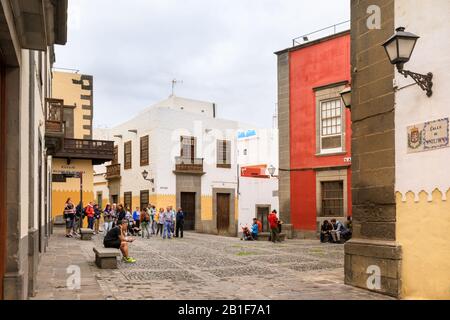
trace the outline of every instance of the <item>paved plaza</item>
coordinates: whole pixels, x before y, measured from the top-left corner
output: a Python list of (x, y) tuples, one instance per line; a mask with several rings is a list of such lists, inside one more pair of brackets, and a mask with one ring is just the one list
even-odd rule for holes
[[(154, 237), (148, 240), (139, 238), (130, 247), (130, 255), (136, 259), (138, 263), (132, 265), (119, 262), (119, 268), (115, 270), (102, 270), (95, 267), (93, 246), (102, 247), (103, 234), (95, 236), (91, 242), (65, 238), (63, 229), (55, 228), (46, 253), (42, 255), (38, 276), (37, 294), (33, 299), (79, 299), (83, 300), (104, 299), (183, 299), (187, 300), (218, 299), (290, 299), (341, 299), (345, 300), (362, 299), (388, 299), (388, 297), (344, 285), (343, 280), (343, 245), (321, 244), (317, 241), (303, 240), (288, 240), (280, 245), (265, 241), (249, 242), (233, 238), (193, 233), (186, 233), (183, 239), (164, 240), (159, 237)], [(78, 266), (81, 273), (81, 288), (73, 290), (67, 288), (68, 266)]]

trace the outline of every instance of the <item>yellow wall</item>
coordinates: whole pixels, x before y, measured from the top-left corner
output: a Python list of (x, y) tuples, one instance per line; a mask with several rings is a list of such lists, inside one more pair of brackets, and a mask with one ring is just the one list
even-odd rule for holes
[(65, 72), (53, 71), (53, 78), (52, 87), (53, 93), (53, 97), (57, 99), (64, 99), (64, 105), (73, 106), (77, 106), (74, 110), (74, 138), (79, 139), (83, 139), (85, 135), (90, 135), (90, 130), (84, 129), (82, 125), (91, 125), (90, 121), (82, 118), (85, 114), (87, 116), (91, 115), (91, 111), (87, 110), (83, 110), (82, 105), (90, 105), (90, 101), (81, 99), (81, 95), (91, 96), (92, 94), (91, 90), (82, 90), (80, 84), (74, 84), (72, 80), (77, 80), (78, 82), (81, 78), (81, 74), (69, 72)]
[[(150, 204), (155, 206), (159, 211), (159, 208), (166, 208), (167, 206), (171, 206), (176, 209), (176, 195), (152, 194), (154, 195), (150, 195)], [(213, 220), (213, 203), (212, 196), (208, 195), (201, 195), (201, 221), (209, 221)], [(133, 196), (132, 201), (132, 206), (131, 210), (134, 211), (136, 206), (140, 206), (140, 196)], [(235, 219), (238, 219), (238, 200), (236, 199), (234, 204), (235, 208)], [(123, 204), (124, 202), (123, 196), (121, 196), (119, 203)], [(109, 200), (105, 200), (104, 205)]]
[[(53, 174), (59, 174), (63, 172), (83, 172), (83, 204), (86, 205), (90, 201), (96, 201), (94, 193), (93, 182), (93, 168), (91, 160), (72, 160), (70, 165), (68, 165), (65, 159), (53, 159), (52, 166)], [(80, 200), (80, 179), (76, 178), (70, 178), (64, 183), (52, 182), (52, 217), (62, 216), (66, 200), (70, 197), (76, 206)]]
[(450, 190), (447, 191), (447, 201), (442, 201), (442, 195), (439, 190), (435, 190), (432, 195), (432, 201), (428, 202), (428, 194), (422, 191), (419, 195), (419, 201), (415, 202), (413, 192), (406, 193), (406, 201), (402, 202), (402, 195), (397, 192), (397, 239), (402, 248), (403, 253), (402, 264), (402, 297), (408, 299), (450, 299)]
[(213, 220), (213, 203), (212, 196), (206, 195), (202, 195), (201, 198), (201, 219), (202, 221), (206, 221), (209, 220), (209, 221)]

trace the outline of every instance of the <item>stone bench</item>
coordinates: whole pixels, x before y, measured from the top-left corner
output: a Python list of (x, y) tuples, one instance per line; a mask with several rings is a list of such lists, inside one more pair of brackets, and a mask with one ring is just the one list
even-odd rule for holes
[(81, 236), (81, 240), (92, 240), (92, 236), (94, 232), (92, 229), (86, 228), (81, 228), (80, 231)]
[(95, 248), (94, 246), (93, 250), (95, 254), (95, 263), (99, 269), (117, 269), (117, 257), (120, 257), (121, 254), (119, 249), (109, 248)]
[[(262, 232), (258, 234), (258, 241), (269, 241), (270, 237), (270, 232)], [(286, 234), (284, 233), (279, 233), (278, 235), (280, 240), (283, 241), (285, 241), (286, 237)]]

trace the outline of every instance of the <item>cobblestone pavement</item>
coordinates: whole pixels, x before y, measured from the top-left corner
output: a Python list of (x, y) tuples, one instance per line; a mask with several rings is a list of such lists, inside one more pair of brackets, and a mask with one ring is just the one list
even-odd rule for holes
[[(38, 275), (37, 295), (33, 299), (79, 299), (83, 300), (104, 299), (196, 299), (235, 299), (342, 299), (346, 300), (361, 299), (389, 299), (388, 297), (344, 285), (343, 280), (343, 245), (321, 244), (317, 241), (301, 240), (288, 240), (280, 245), (269, 242), (246, 242), (233, 238), (193, 233), (186, 233), (183, 239), (162, 240), (159, 236), (148, 239), (137, 239), (130, 247), (130, 255), (136, 259), (138, 263), (132, 265), (119, 262), (119, 268), (115, 270), (99, 270), (94, 263), (93, 246), (102, 246), (103, 234), (98, 235), (91, 241), (64, 238), (64, 230), (55, 227), (55, 232), (50, 241), (47, 251), (41, 258)], [(77, 290), (69, 290), (66, 283), (69, 276), (66, 269), (72, 265), (79, 266), (81, 273), (81, 288)]]

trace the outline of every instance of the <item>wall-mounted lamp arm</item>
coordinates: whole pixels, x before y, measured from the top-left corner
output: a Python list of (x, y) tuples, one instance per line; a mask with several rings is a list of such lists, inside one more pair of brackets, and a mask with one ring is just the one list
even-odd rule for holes
[(409, 76), (418, 84), (421, 89), (427, 92), (427, 97), (431, 97), (433, 92), (432, 91), (433, 84), (432, 80), (434, 75), (430, 72), (425, 75), (406, 70), (402, 69), (404, 67), (399, 65), (398, 68), (399, 73), (403, 75), (406, 79)]

